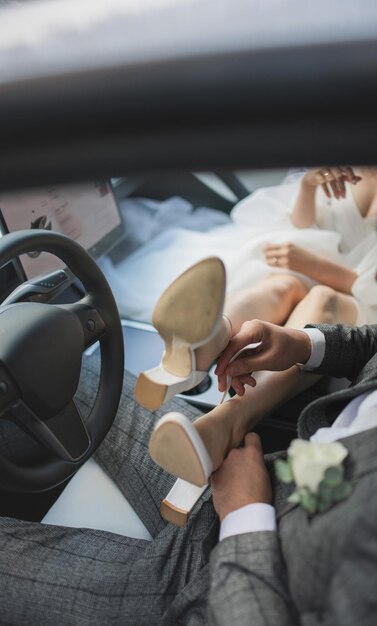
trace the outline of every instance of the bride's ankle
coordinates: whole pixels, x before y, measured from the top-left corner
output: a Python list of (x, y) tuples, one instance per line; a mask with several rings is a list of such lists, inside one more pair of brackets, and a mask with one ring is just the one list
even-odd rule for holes
[(241, 445), (247, 432), (250, 432), (259, 421), (261, 416), (255, 414), (251, 417), (249, 408), (244, 406), (244, 397), (240, 398), (236, 396), (226, 403), (218, 406), (213, 410), (206, 414), (196, 419), (193, 424), (201, 438), (211, 459), (214, 472), (218, 469), (232, 448), (236, 448)]
[(232, 446), (232, 433), (227, 422), (225, 423), (217, 417), (212, 419), (211, 414), (207, 414), (194, 421), (194, 426), (199, 434), (206, 449), (212, 461), (213, 471), (216, 471), (220, 466), (230, 450)]
[(217, 332), (213, 338), (203, 346), (198, 348), (195, 350), (196, 358), (196, 369), (200, 371), (206, 371), (225, 348), (230, 340), (232, 329), (230, 319), (224, 315), (223, 315)]

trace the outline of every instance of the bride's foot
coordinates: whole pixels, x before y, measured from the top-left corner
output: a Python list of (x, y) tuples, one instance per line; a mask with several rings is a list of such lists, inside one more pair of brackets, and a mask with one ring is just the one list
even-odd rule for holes
[(230, 324), (228, 319), (222, 316), (225, 293), (225, 269), (221, 260), (215, 257), (211, 257), (200, 262), (190, 268), (180, 276), (167, 288), (158, 301), (153, 314), (153, 323), (165, 342), (165, 351), (160, 365), (139, 375), (135, 388), (135, 400), (149, 410), (155, 410), (175, 395), (191, 389), (204, 379), (211, 364), (228, 343), (230, 336)]
[(149, 444), (150, 457), (160, 466), (168, 472), (186, 481), (198, 486), (206, 485), (213, 470), (213, 463), (200, 435), (190, 420), (180, 413), (172, 412), (163, 417), (156, 425)]

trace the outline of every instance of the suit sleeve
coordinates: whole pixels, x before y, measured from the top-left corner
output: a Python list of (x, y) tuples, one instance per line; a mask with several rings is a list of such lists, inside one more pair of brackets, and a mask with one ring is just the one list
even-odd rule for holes
[(298, 618), (287, 588), (287, 576), (281, 551), (277, 532), (262, 531), (229, 537), (218, 544), (211, 554), (210, 569), (209, 624), (213, 626), (228, 626), (233, 623), (239, 626), (292, 626), (299, 623)]
[(316, 373), (338, 377), (345, 377), (351, 380), (355, 378), (370, 359), (377, 354), (377, 325), (368, 325), (360, 327), (343, 325), (342, 324), (332, 325), (320, 324), (322, 325), (308, 325), (307, 328), (317, 328), (322, 331), (325, 337), (326, 347), (324, 358), (320, 366), (313, 371)]

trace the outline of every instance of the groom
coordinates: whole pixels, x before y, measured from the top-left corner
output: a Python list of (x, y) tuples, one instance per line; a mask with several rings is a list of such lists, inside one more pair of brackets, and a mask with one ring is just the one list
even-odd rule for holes
[[(299, 419), (298, 432), (300, 437), (321, 442), (332, 442), (340, 439), (347, 449), (346, 472), (348, 480), (355, 482), (353, 491), (348, 497), (325, 512), (309, 516), (300, 505), (286, 502), (292, 487), (271, 480), (265, 468), (260, 443), (256, 435), (247, 435), (244, 448), (232, 451), (213, 477), (212, 484), (214, 505), (222, 521), (219, 543), (211, 554), (211, 587), (209, 601), (211, 620), (217, 624), (276, 624), (371, 625), (377, 623), (377, 523), (377, 325), (363, 328), (324, 325), (301, 332), (255, 321), (248, 323), (223, 356), (218, 368), (219, 373), (240, 376), (257, 369), (284, 369), (296, 363), (306, 363), (306, 368), (321, 374), (348, 378), (353, 381), (351, 387), (315, 401), (304, 410)], [(248, 356), (229, 366), (230, 357), (248, 343), (262, 341), (265, 349), (255, 356)]]
[[(208, 489), (182, 529), (166, 523), (159, 515), (159, 505), (175, 480), (152, 462), (148, 455), (148, 443), (155, 420), (167, 410), (151, 415), (133, 402), (133, 381), (127, 376), (116, 421), (95, 456), (127, 498), (153, 536), (151, 542), (88, 529), (62, 528), (0, 517), (0, 600), (1, 612), (0, 623), (17, 625), (36, 624), (67, 626), (116, 624), (139, 625), (184, 625), (291, 626), (295, 624), (335, 626), (373, 626), (377, 621), (377, 327), (317, 326), (302, 332), (261, 322), (250, 322), (222, 356), (219, 372), (226, 372), (235, 343), (262, 341), (262, 351), (233, 364), (233, 377), (261, 368), (283, 369), (300, 363), (318, 373), (347, 377), (353, 381), (351, 387), (311, 403), (300, 416), (299, 436), (328, 442), (340, 439), (349, 452), (345, 460), (346, 479), (352, 484), (353, 493), (324, 512), (310, 515), (299, 505), (286, 501), (293, 488), (275, 478), (271, 457), (264, 460), (259, 438), (253, 434), (246, 435), (244, 447), (232, 451), (212, 478), (213, 503)], [(91, 356), (85, 364), (84, 382), (79, 399), (82, 407), (90, 404), (96, 389), (97, 367)], [(169, 406), (195, 419), (199, 413), (180, 400), (173, 400)]]

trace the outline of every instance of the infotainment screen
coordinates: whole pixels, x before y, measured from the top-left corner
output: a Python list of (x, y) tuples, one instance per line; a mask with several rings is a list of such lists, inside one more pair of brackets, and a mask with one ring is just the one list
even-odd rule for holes
[[(80, 243), (95, 259), (104, 254), (118, 242), (124, 234), (122, 221), (110, 184), (106, 182), (94, 182), (92, 183), (54, 186), (0, 195), (0, 207), (5, 231), (11, 232), (24, 229), (41, 229), (58, 231)], [(19, 258), (25, 275), (27, 279), (65, 266), (57, 257), (45, 252), (31, 252)]]

